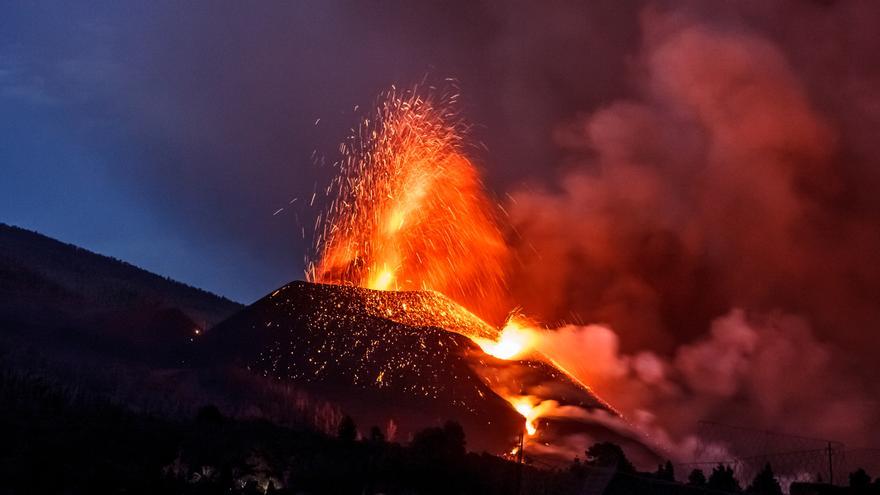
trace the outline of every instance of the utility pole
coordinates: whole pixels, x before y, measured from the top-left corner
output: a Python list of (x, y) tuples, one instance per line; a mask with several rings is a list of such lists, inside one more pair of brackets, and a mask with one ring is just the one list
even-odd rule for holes
[(515, 495), (520, 495), (521, 491), (522, 475), (522, 467), (524, 459), (524, 447), (525, 427), (520, 433), (520, 442), (519, 449), (517, 457), (517, 466), (515, 482)]
[(830, 485), (833, 485), (834, 480), (833, 475), (833, 454), (831, 442), (828, 442), (827, 447), (828, 460), (829, 482)]

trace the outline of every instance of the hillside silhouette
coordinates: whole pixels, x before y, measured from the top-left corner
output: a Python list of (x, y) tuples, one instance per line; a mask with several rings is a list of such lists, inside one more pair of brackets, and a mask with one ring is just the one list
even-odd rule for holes
[(152, 273), (120, 260), (97, 254), (71, 244), (64, 243), (35, 232), (0, 223), (0, 303), (4, 314), (33, 316), (33, 311), (45, 314), (48, 309), (72, 316), (79, 316), (90, 313), (142, 307), (175, 307), (195, 321), (208, 326), (215, 324), (239, 309), (241, 305), (221, 296)]
[(33, 346), (43, 353), (94, 354), (158, 362), (166, 365), (179, 364), (188, 358), (192, 341), (209, 327), (241, 308), (239, 303), (149, 272), (122, 261), (100, 255), (21, 228), (0, 224), (0, 336), (8, 347)]

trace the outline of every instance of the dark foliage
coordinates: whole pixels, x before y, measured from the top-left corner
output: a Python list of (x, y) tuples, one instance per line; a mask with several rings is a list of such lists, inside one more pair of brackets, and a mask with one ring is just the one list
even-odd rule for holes
[[(493, 455), (467, 453), (463, 428), (453, 422), (419, 431), (408, 446), (387, 442), (376, 426), (362, 442), (351, 436), (355, 421), (345, 421), (344, 435), (326, 435), (305, 427), (284, 427), (263, 420), (242, 420), (223, 415), (215, 405), (204, 406), (189, 419), (165, 419), (135, 412), (57, 385), (39, 377), (0, 370), (0, 437), (4, 442), (0, 455), (0, 494), (89, 494), (112, 493), (143, 494), (335, 494), (514, 494), (518, 465)], [(600, 442), (586, 451), (586, 462), (577, 461), (565, 470), (541, 470), (524, 465), (521, 494), (578, 494), (599, 482), (603, 495), (653, 494), (658, 495), (690, 495), (741, 491), (730, 467), (718, 465), (707, 480), (699, 469), (690, 473), (687, 485), (673, 481), (672, 464), (666, 463), (655, 473), (637, 472), (618, 445)], [(781, 491), (769, 466), (749, 485), (748, 493), (778, 495)], [(859, 470), (852, 475), (853, 488), (840, 488), (834, 493), (878, 494), (868, 475)]]
[(208, 405), (200, 408), (197, 413), (195, 418), (197, 423), (220, 425), (225, 419), (219, 409), (214, 405)]
[(609, 442), (602, 442), (594, 445), (586, 451), (586, 464), (590, 466), (605, 467), (615, 467), (619, 473), (635, 473), (635, 468), (625, 455), (620, 446)]
[(880, 495), (880, 477), (872, 482), (871, 477), (864, 469), (860, 468), (849, 474), (849, 486), (853, 494), (860, 495)]
[(358, 433), (355, 421), (349, 415), (345, 415), (340, 422), (337, 431), (337, 435), (340, 441), (347, 443), (352, 443), (357, 439)]
[(783, 492), (779, 482), (776, 478), (769, 463), (767, 463), (761, 471), (756, 476), (745, 492), (750, 494), (763, 495), (782, 495)]
[(855, 471), (849, 474), (849, 486), (856, 489), (864, 489), (868, 487), (871, 482), (871, 478), (864, 469), (860, 468)]
[[(0, 459), (0, 492), (12, 494), (97, 493), (156, 494), (261, 493), (467, 493), (506, 494), (512, 491), (516, 465), (499, 457), (466, 453), (464, 433), (460, 425), (451, 422), (419, 433), (409, 447), (391, 443), (374, 434), (369, 440), (358, 441), (351, 437), (349, 427), (341, 439), (306, 428), (282, 427), (268, 422), (224, 417), (215, 406), (204, 406), (189, 420), (164, 419), (130, 411), (105, 401), (76, 394), (36, 376), (21, 376), (9, 371), (0, 371), (0, 438), (4, 438)], [(523, 493), (567, 493), (568, 478), (527, 467)]]
[(688, 477), (688, 484), (694, 486), (701, 487), (707, 485), (707, 480), (704, 473), (701, 469), (693, 469)]
[(713, 468), (707, 483), (708, 488), (724, 492), (734, 493), (738, 493), (742, 491), (742, 489), (734, 474), (733, 469), (729, 466), (719, 464), (717, 467)]
[(659, 465), (655, 475), (657, 479), (671, 482), (675, 481), (674, 469), (672, 464), (669, 460), (664, 464)]
[(370, 430), (370, 437), (369, 435), (370, 442), (380, 444), (385, 442), (385, 436), (381, 429), (377, 426), (373, 426)]

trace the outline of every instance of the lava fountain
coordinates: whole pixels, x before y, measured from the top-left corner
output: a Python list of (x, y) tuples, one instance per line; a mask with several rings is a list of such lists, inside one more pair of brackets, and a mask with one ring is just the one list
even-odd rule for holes
[(338, 164), (340, 172), (326, 191), (331, 200), (330, 207), (316, 233), (317, 262), (310, 263), (306, 278), (315, 282), (352, 285), (381, 290), (431, 290), (440, 292), (485, 319), (492, 320), (503, 314), (504, 282), (507, 248), (482, 185), (478, 171), (462, 150), (465, 127), (454, 111), (456, 94), (424, 99), (412, 91), (400, 95), (392, 91), (381, 102), (372, 116), (364, 119), (354, 133), (341, 147), (343, 158)]
[[(454, 111), (456, 94), (433, 98), (420, 96), (414, 91), (399, 94), (392, 90), (380, 103), (373, 115), (364, 119), (350, 138), (340, 146), (343, 158), (338, 164), (339, 172), (325, 192), (330, 200), (329, 209), (316, 223), (316, 261), (309, 262), (306, 277), (311, 282), (346, 285), (379, 290), (439, 292), (462, 307), (445, 306), (436, 312), (449, 322), (478, 320), (480, 331), (457, 331), (472, 339), (485, 353), (501, 360), (521, 359), (527, 355), (540, 359), (589, 390), (552, 359), (534, 350), (540, 332), (535, 324), (519, 315), (509, 316), (501, 331), (484, 321), (498, 321), (507, 311), (505, 273), (509, 258), (508, 249), (475, 166), (463, 152), (465, 126)], [(530, 436), (537, 432), (538, 419), (557, 403), (517, 392), (515, 385), (496, 382), (492, 389), (525, 418), (524, 428)], [(372, 309), (387, 318), (408, 323), (434, 320), (436, 315), (415, 314), (403, 304), (401, 308), (384, 306)]]

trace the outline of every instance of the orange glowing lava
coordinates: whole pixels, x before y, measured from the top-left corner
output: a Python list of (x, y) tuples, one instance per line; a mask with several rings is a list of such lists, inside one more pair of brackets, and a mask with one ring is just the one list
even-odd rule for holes
[(472, 338), (481, 348), (484, 352), (497, 358), (507, 360), (519, 357), (531, 350), (534, 344), (535, 336), (534, 331), (515, 317), (511, 317), (508, 321), (496, 340), (481, 338)]
[(530, 436), (536, 435), (538, 428), (538, 420), (557, 404), (553, 401), (541, 401), (540, 399), (530, 396), (514, 396), (507, 398), (516, 411), (525, 418), (525, 427), (526, 433)]
[[(519, 359), (532, 352), (577, 381), (569, 372), (536, 351), (539, 335), (538, 326), (519, 316), (510, 317), (501, 332), (488, 323), (506, 312), (505, 270), (510, 255), (475, 167), (463, 152), (462, 125), (453, 111), (455, 96), (433, 99), (406, 92), (401, 96), (391, 91), (372, 116), (363, 121), (352, 138), (340, 147), (344, 157), (339, 165), (340, 172), (325, 193), (332, 199), (328, 212), (316, 223), (316, 262), (310, 262), (306, 277), (311, 282), (351, 285), (378, 290), (411, 291), (405, 299), (432, 310), (418, 312), (408, 309), (406, 302), (396, 305), (375, 294), (368, 297), (368, 310), (381, 317), (418, 326), (440, 326), (471, 338), (488, 354), (504, 360)], [(525, 431), (535, 436), (539, 418), (555, 407), (555, 402), (531, 396), (515, 396), (497, 382), (492, 388), (525, 418)]]
[(329, 211), (317, 233), (318, 262), (310, 265), (307, 277), (310, 281), (352, 285), (383, 290), (434, 290), (440, 292), (484, 318), (496, 318), (502, 305), (507, 247), (495, 221), (492, 207), (484, 192), (478, 171), (462, 151), (462, 125), (452, 112), (455, 96), (435, 100), (410, 93), (400, 96), (392, 92), (379, 106), (375, 115), (364, 120), (353, 137), (341, 146), (344, 157), (340, 164), (340, 173), (326, 193), (333, 198)]

